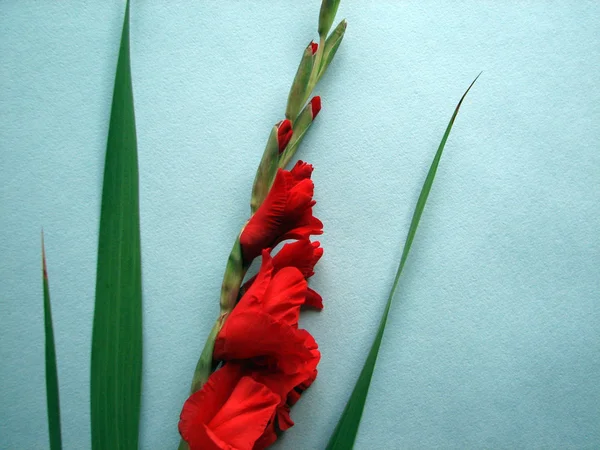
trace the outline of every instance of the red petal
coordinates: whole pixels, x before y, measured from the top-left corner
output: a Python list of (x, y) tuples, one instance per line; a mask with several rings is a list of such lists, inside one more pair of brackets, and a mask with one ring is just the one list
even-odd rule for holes
[(274, 269), (272, 259), (268, 250), (264, 250), (262, 253), (262, 257), (261, 266), (257, 275), (247, 282), (244, 286), (248, 285), (247, 289), (240, 300), (236, 309), (237, 310), (245, 308), (256, 302), (260, 303), (264, 295), (267, 290), (272, 278)]
[(319, 235), (323, 233), (323, 225), (321, 221), (313, 216), (309, 210), (309, 217), (306, 223), (302, 223), (297, 225), (296, 227), (289, 230), (284, 234), (279, 237), (278, 242), (290, 239), (308, 239), (312, 235)]
[(310, 46), (311, 46), (311, 50), (313, 55), (316, 54), (316, 53), (318, 49), (318, 44), (313, 41), (311, 41)]
[(290, 172), (279, 169), (272, 187), (264, 202), (247, 224), (240, 235), (240, 240), (244, 261), (248, 263), (258, 256), (262, 250), (273, 246), (285, 239), (293, 238), (297, 239), (308, 238), (311, 234), (322, 234), (322, 223), (312, 215), (312, 207), (315, 203), (313, 196), (314, 186), (310, 178), (313, 166), (299, 161)]
[(233, 364), (227, 364), (212, 375), (201, 390), (191, 395), (185, 403), (180, 416), (179, 431), (184, 440), (189, 443), (192, 450), (200, 448), (217, 449), (226, 448), (219, 438), (206, 427), (207, 423), (214, 417), (230, 396), (241, 376), (240, 366)]
[(277, 406), (280, 402), (280, 397), (274, 393), (264, 385), (257, 382), (246, 375), (239, 381), (227, 402), (208, 425), (211, 430), (234, 448), (240, 450), (252, 450), (256, 441), (261, 437), (274, 414)]
[(277, 134), (279, 153), (283, 152), (290, 140), (293, 134), (292, 125), (290, 120), (286, 119), (278, 124)]
[(306, 279), (314, 274), (314, 267), (323, 254), (323, 250), (318, 241), (311, 243), (308, 239), (303, 239), (289, 244), (285, 244), (273, 258), (273, 264), (275, 272), (285, 267), (290, 266), (298, 268)]
[(280, 430), (284, 431), (292, 427), (294, 423), (290, 416), (290, 409), (288, 405), (284, 405), (277, 409), (277, 422)]
[(253, 450), (263, 450), (270, 446), (277, 440), (277, 436), (274, 424), (274, 420), (272, 420), (267, 426), (263, 434), (260, 439), (256, 442)]
[(263, 311), (267, 313), (277, 321), (281, 322), (293, 327), (297, 327), (301, 305), (305, 304), (305, 298), (307, 287), (307, 283), (302, 273), (296, 267), (285, 267), (275, 274), (262, 300)]
[(242, 368), (239, 364), (228, 363), (212, 375), (202, 389), (191, 396), (184, 405), (179, 424), (180, 433), (192, 450), (252, 450), (255, 443), (261, 436), (274, 416), (277, 406), (281, 404), (281, 397), (262, 384), (248, 376), (243, 376)]
[(238, 360), (258, 358), (270, 360), (276, 362), (277, 368), (283, 372), (289, 374), (297, 373), (306, 361), (314, 357), (311, 349), (314, 341), (307, 340), (307, 332), (277, 321), (268, 314), (259, 312), (238, 312), (234, 310), (217, 337), (214, 348), (215, 359), (228, 360)]
[(292, 175), (293, 179), (297, 182), (303, 179), (311, 178), (312, 173), (314, 169), (312, 165), (302, 161), (298, 161), (289, 173)]
[(279, 233), (279, 229), (284, 219), (288, 195), (284, 172), (279, 168), (273, 184), (265, 200), (244, 228), (240, 236), (240, 242), (244, 260), (249, 262), (259, 255), (263, 249), (270, 247), (272, 243), (277, 237)]
[(323, 306), (322, 297), (317, 292), (310, 288), (307, 288), (307, 291), (305, 299), (305, 305), (309, 307), (315, 308), (319, 310), (323, 310)]

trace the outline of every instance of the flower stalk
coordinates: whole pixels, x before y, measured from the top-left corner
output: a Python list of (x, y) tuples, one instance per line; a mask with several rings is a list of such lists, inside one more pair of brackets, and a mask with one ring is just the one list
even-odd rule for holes
[[(289, 93), (285, 114), (286, 119), (272, 128), (254, 180), (251, 199), (251, 219), (265, 200), (275, 180), (278, 170), (285, 168), (292, 158), (299, 145), (321, 108), (321, 99), (317, 96), (307, 101), (332, 60), (342, 40), (346, 27), (346, 20), (342, 21), (331, 34), (327, 37), (335, 16), (340, 0), (323, 0), (319, 18), (319, 44), (311, 42), (304, 51)], [(240, 288), (242, 284), (251, 260), (245, 260), (240, 241), (241, 232), (237, 237), (228, 260), (223, 280), (220, 298), (220, 313), (210, 332), (196, 367), (191, 386), (192, 393), (200, 390), (216, 367), (213, 355), (216, 339), (239, 299)]]

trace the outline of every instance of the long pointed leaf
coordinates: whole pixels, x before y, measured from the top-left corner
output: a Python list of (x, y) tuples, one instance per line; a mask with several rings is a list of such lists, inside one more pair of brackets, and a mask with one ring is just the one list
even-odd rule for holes
[(383, 335), (389, 312), (399, 281), (403, 269), (419, 224), (420, 219), (433, 183), (442, 153), (460, 107), (467, 94), (479, 76), (479, 74), (465, 92), (458, 103), (447, 127), (429, 170), (416, 205), (397, 271), (378, 329), (377, 333), (364, 365), (348, 402), (329, 442), (327, 448), (329, 450), (347, 450), (353, 447), (360, 423)]
[(44, 236), (42, 231), (41, 239), (42, 255), (44, 310), (45, 342), (45, 365), (47, 404), (50, 450), (60, 450), (62, 446), (60, 418), (60, 407), (57, 368), (52, 317), (51, 311), (50, 294), (44, 242)]
[(126, 8), (116, 73), (104, 171), (97, 268), (96, 295), (92, 344), (91, 379), (91, 411), (92, 449), (97, 450), (137, 449), (138, 445), (142, 367), (142, 300), (137, 149), (129, 47), (129, 1)]

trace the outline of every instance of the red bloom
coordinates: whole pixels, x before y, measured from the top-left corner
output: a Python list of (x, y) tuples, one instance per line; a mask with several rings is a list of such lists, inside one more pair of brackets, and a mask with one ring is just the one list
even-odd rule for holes
[(289, 266), (282, 268), (275, 273), (273, 260), (266, 249), (262, 255), (262, 265), (255, 280), (228, 317), (215, 342), (214, 357), (218, 360), (253, 360), (255, 365), (290, 374), (298, 372), (308, 359), (312, 359), (315, 355), (316, 343), (310, 334), (304, 330), (298, 329), (300, 308), (306, 301), (307, 283), (302, 272), (298, 268)]
[[(285, 267), (295, 267), (299, 269), (305, 278), (310, 278), (314, 273), (314, 267), (324, 253), (318, 241), (312, 242), (304, 239), (290, 243), (286, 243), (277, 253), (272, 259), (273, 268), (275, 273)], [(305, 305), (321, 310), (323, 308), (321, 295), (307, 286)], [(256, 279), (256, 275), (244, 283), (240, 291), (241, 295), (245, 294)]]
[(179, 430), (182, 437), (189, 445), (191, 450), (252, 450), (255, 446), (255, 442), (265, 434), (270, 432), (270, 428), (280, 397), (267, 387), (244, 373), (241, 366), (236, 364), (227, 364), (212, 375), (201, 390), (191, 395), (185, 403), (180, 417)]
[(291, 138), (293, 134), (292, 125), (290, 120), (286, 119), (278, 123), (277, 133), (277, 137), (278, 143), (279, 153), (282, 153), (285, 149)]
[[(310, 385), (316, 376), (316, 368), (321, 356), (313, 337), (306, 331), (298, 328), (300, 308), (306, 301), (307, 285), (304, 275), (299, 268), (288, 266), (275, 271), (274, 262), (267, 251), (263, 251), (262, 264), (256, 279), (230, 315), (216, 339), (214, 350), (215, 359), (244, 361), (247, 366), (253, 368), (253, 378), (266, 386), (280, 397), (276, 418), (277, 427), (283, 431), (293, 425), (289, 412), (289, 405), (294, 404), (300, 393)], [(312, 263), (305, 267), (305, 273), (312, 273)], [(289, 252), (289, 248), (280, 258), (280, 264)]]
[(299, 161), (291, 171), (279, 169), (268, 195), (262, 204), (246, 225), (240, 236), (240, 241), (244, 260), (248, 263), (261, 253), (262, 249), (271, 248), (281, 241), (288, 239), (306, 239), (311, 235), (322, 234), (322, 222), (312, 215), (312, 208), (315, 203), (313, 196), (314, 185), (310, 177), (313, 169), (310, 164)]
[(316, 96), (311, 99), (310, 104), (311, 102), (311, 109), (312, 119), (314, 120), (320, 111), (321, 109), (321, 100), (320, 96)]
[(316, 53), (318, 49), (318, 44), (313, 41), (311, 41), (310, 46), (311, 46), (311, 50), (313, 55), (316, 54)]

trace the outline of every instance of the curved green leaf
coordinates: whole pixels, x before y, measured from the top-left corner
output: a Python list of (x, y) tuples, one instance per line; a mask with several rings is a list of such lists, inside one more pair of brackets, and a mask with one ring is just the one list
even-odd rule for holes
[(129, 48), (129, 5), (128, 1), (124, 20), (114, 88), (104, 172), (97, 266), (96, 297), (93, 328), (91, 372), (91, 410), (92, 450), (138, 449), (142, 369), (142, 300), (137, 149)]
[(433, 183), (442, 153), (460, 107), (467, 94), (479, 76), (479, 74), (465, 92), (458, 103), (447, 127), (430, 167), (415, 208), (395, 278), (373, 343), (361, 372), (348, 402), (329, 442), (327, 448), (329, 450), (347, 450), (353, 447), (358, 431), (372, 376), (375, 366), (385, 327), (390, 308), (398, 285), (399, 279), (403, 269), (419, 224), (420, 219)]

